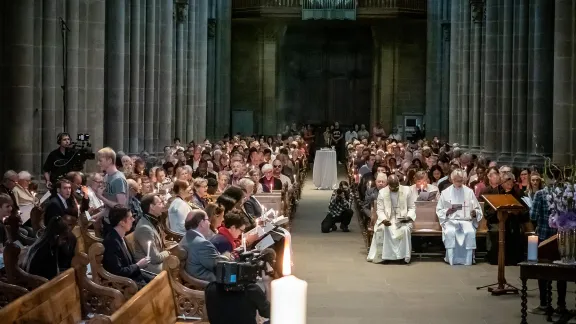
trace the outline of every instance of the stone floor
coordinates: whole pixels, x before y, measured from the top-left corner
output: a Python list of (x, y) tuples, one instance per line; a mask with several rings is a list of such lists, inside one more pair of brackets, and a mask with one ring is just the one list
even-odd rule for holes
[[(468, 267), (446, 265), (440, 258), (429, 261), (414, 260), (410, 265), (382, 265), (365, 262), (366, 251), (357, 220), (352, 220), (350, 233), (336, 232), (326, 234), (320, 233), (320, 224), (326, 213), (331, 192), (315, 190), (308, 179), (293, 223), (294, 272), (296, 276), (308, 282), (308, 324), (374, 324), (378, 323), (397, 324), (446, 324), (455, 323), (478, 324), (503, 324), (520, 323), (520, 299), (518, 295), (494, 297), (484, 290), (477, 291), (475, 287), (496, 282), (497, 267), (482, 263)], [(531, 281), (529, 285), (529, 307), (538, 306), (537, 282)], [(507, 278), (511, 284), (520, 287), (518, 267), (506, 267)], [(546, 323), (544, 316), (529, 315), (528, 323)], [(567, 298), (569, 305), (575, 300), (574, 294), (569, 292)], [(568, 290), (574, 292), (574, 286), (569, 284)]]

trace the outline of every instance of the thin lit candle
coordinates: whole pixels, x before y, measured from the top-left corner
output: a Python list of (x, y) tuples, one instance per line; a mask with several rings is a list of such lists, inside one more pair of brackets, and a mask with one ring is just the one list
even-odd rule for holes
[(243, 232), (242, 235), (242, 244), (243, 252), (246, 252), (246, 238)]
[(150, 256), (151, 243), (153, 242), (149, 241), (148, 240), (147, 255), (148, 259)]
[(283, 277), (279, 279), (272, 281), (271, 286), (271, 323), (278, 324), (306, 324), (307, 282), (297, 278), (291, 274), (291, 240), (289, 234), (285, 236), (285, 242), (283, 258)]

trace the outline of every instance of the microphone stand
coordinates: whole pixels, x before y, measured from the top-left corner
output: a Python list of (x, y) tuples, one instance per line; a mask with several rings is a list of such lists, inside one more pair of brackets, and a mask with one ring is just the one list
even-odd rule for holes
[(68, 80), (67, 73), (68, 57), (67, 32), (71, 31), (68, 26), (65, 20), (61, 17), (59, 17), (61, 30), (62, 48), (62, 53), (63, 61), (62, 65), (63, 77), (63, 83), (61, 87), (62, 91), (63, 113), (63, 131), (66, 132), (67, 130), (67, 94)]

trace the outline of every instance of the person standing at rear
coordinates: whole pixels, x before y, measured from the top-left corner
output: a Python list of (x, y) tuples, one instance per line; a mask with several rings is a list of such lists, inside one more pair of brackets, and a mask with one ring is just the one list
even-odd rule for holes
[(331, 142), (333, 147), (334, 145), (337, 156), (338, 164), (342, 164), (343, 156), (342, 157), (343, 145), (343, 133), (339, 126), (339, 122), (335, 122), (334, 127), (331, 132)]

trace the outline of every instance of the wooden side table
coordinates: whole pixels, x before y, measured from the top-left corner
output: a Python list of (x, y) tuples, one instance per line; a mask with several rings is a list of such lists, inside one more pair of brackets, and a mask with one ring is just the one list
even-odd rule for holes
[(520, 278), (522, 282), (521, 295), (521, 324), (527, 324), (527, 288), (526, 283), (528, 279), (543, 280), (549, 281), (547, 288), (547, 308), (546, 313), (548, 321), (552, 321), (552, 315), (553, 311), (552, 304), (552, 281), (559, 281), (576, 282), (576, 265), (561, 265), (552, 263), (536, 262), (519, 262), (520, 270)]

